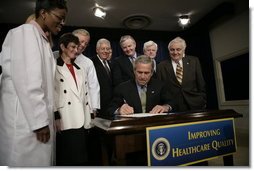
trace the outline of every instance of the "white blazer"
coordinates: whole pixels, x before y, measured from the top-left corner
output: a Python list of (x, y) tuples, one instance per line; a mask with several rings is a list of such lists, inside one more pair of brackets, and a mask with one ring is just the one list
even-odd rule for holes
[(90, 109), (89, 105), (90, 103), (88, 91), (84, 84), (87, 84), (87, 81), (83, 71), (79, 66), (73, 63), (76, 81), (76, 83), (71, 73), (60, 56), (57, 60), (57, 66), (55, 78), (55, 103), (56, 109), (59, 113), (61, 117), (61, 122), (62, 130), (65, 130), (74, 128), (81, 128), (82, 126), (87, 129), (91, 127), (91, 120)]
[[(9, 31), (2, 46), (1, 59), (2, 67), (3, 71), (2, 76), (2, 80), (0, 88), (0, 165), (17, 166), (48, 166), (52, 165), (53, 139), (54, 135), (53, 130), (53, 124), (54, 84), (55, 63), (49, 42), (47, 40), (46, 36), (37, 23), (33, 20), (32, 24), (25, 24)], [(36, 135), (33, 131), (47, 125), (49, 125), (51, 131), (50, 134), (50, 140), (45, 144), (38, 141)]]

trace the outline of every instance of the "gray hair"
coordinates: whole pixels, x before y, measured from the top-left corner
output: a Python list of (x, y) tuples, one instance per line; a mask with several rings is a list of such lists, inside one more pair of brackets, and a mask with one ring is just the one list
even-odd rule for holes
[(168, 49), (170, 49), (171, 45), (175, 43), (181, 43), (183, 47), (183, 49), (184, 51), (186, 47), (186, 43), (185, 40), (180, 37), (176, 37), (176, 38), (170, 41), (168, 45)]
[(136, 42), (132, 36), (128, 35), (125, 35), (121, 37), (119, 42), (122, 47), (122, 43), (126, 41), (127, 39), (131, 39), (134, 44), (136, 45)]
[(153, 42), (155, 41), (150, 40), (150, 41), (145, 42), (143, 46), (143, 50), (145, 50), (149, 47), (151, 46), (155, 46), (157, 50), (158, 46), (157, 43)]
[(140, 63), (143, 64), (150, 64), (152, 67), (152, 74), (154, 70), (154, 64), (153, 60), (149, 57), (145, 55), (141, 55), (139, 56), (138, 56), (133, 65), (133, 69), (135, 72), (136, 68), (136, 65)]
[(104, 38), (102, 38), (98, 40), (96, 44), (96, 48), (98, 48), (102, 45), (100, 44), (106, 44), (110, 46), (111, 47), (110, 41)]
[(80, 34), (84, 36), (89, 36), (90, 38), (90, 34), (87, 30), (83, 29), (77, 29), (72, 32), (74, 35)]

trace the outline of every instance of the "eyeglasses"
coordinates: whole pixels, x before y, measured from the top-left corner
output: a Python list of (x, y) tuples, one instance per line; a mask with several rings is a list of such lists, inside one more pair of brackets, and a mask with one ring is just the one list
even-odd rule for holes
[(49, 13), (52, 14), (61, 22), (65, 23), (65, 17), (62, 17), (52, 12)]

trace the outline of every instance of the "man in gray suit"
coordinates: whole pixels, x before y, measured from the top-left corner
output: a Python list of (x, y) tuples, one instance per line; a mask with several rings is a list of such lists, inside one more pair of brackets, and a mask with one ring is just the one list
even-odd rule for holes
[(177, 37), (168, 43), (168, 47), (170, 58), (167, 60), (163, 61), (158, 65), (157, 72), (157, 78), (163, 81), (167, 86), (170, 93), (175, 101), (175, 104), (177, 104), (177, 111), (183, 111), (204, 109), (206, 106), (206, 93), (205, 82), (203, 77), (201, 68), (200, 63), (197, 57), (185, 55), (186, 44), (184, 39)]

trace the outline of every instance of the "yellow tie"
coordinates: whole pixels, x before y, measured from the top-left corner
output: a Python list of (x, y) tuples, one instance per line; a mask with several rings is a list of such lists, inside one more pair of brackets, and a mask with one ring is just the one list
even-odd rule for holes
[(176, 72), (176, 77), (179, 83), (182, 84), (183, 74), (183, 68), (181, 67), (179, 62), (177, 63)]

